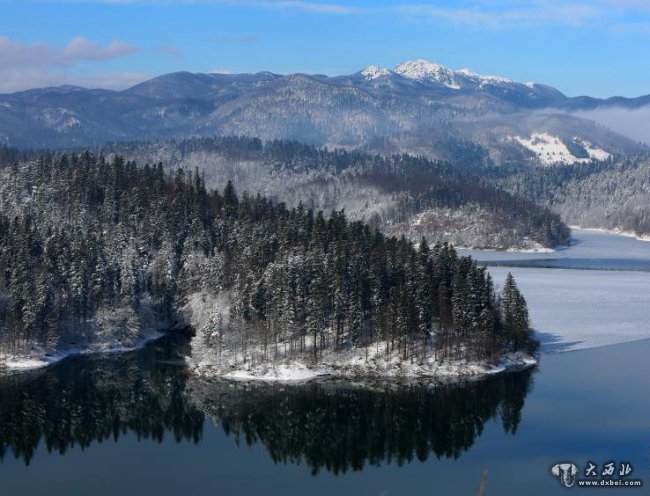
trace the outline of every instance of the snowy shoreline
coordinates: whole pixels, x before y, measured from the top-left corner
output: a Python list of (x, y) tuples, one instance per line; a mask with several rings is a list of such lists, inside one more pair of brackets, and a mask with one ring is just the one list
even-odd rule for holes
[(398, 347), (385, 340), (381, 340), (363, 345), (343, 344), (336, 348), (322, 349), (314, 355), (314, 336), (307, 336), (300, 350), (291, 351), (289, 342), (268, 343), (268, 347), (259, 343), (243, 348), (236, 344), (219, 344), (223, 337), (223, 328), (227, 326), (230, 297), (226, 294), (215, 296), (203, 293), (196, 293), (190, 297), (181, 311), (196, 332), (190, 343), (192, 355), (185, 358), (190, 373), (198, 377), (242, 381), (285, 382), (300, 382), (325, 377), (347, 379), (457, 379), (484, 376), (515, 368), (524, 368), (537, 365), (538, 358), (522, 352), (505, 353), (497, 360), (484, 360), (470, 361), (458, 359), (437, 360), (432, 348), (422, 347), (405, 358)]
[[(516, 253), (555, 253), (557, 249), (544, 247), (540, 245), (539, 247), (523, 248), (485, 248), (466, 246), (453, 246), (458, 251), (489, 252)], [(560, 247), (564, 247), (561, 244)]]
[(109, 343), (102, 343), (93, 345), (86, 348), (73, 348), (66, 350), (55, 350), (39, 349), (38, 352), (30, 355), (25, 354), (13, 356), (5, 354), (0, 354), (0, 375), (40, 369), (56, 364), (67, 358), (82, 355), (125, 353), (142, 348), (165, 335), (165, 333), (160, 331), (150, 331), (139, 337), (131, 346), (116, 345)]
[(615, 235), (631, 238), (635, 239), (639, 241), (650, 242), (650, 235), (642, 235), (640, 236), (635, 233), (630, 231), (626, 231), (619, 229), (611, 229), (591, 227), (584, 227), (576, 225), (570, 225), (569, 228), (573, 230), (578, 230), (598, 232)]
[(355, 363), (345, 360), (330, 362), (325, 361), (312, 366), (297, 360), (289, 363), (259, 365), (249, 368), (241, 368), (228, 370), (210, 365), (190, 364), (190, 373), (200, 378), (211, 379), (220, 379), (247, 382), (260, 382), (295, 383), (327, 378), (333, 379), (376, 380), (419, 380), (426, 379), (444, 381), (485, 377), (514, 370), (521, 370), (536, 366), (539, 362), (538, 358), (524, 353), (508, 353), (497, 363), (455, 361), (413, 364), (408, 361), (382, 360), (370, 360), (366, 362), (360, 356), (358, 360), (362, 363)]

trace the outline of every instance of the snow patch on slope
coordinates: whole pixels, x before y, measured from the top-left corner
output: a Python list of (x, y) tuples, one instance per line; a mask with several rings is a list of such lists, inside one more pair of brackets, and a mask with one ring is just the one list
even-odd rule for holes
[(465, 77), (473, 80), (478, 82), (482, 84), (502, 84), (515, 83), (511, 79), (499, 76), (487, 75), (481, 75), (472, 71), (466, 68), (458, 71), (455, 73)]
[(534, 153), (539, 160), (545, 165), (562, 164), (588, 163), (592, 160), (605, 160), (611, 157), (611, 154), (580, 138), (574, 138), (574, 142), (586, 150), (589, 156), (588, 158), (579, 158), (573, 155), (565, 143), (558, 137), (546, 132), (533, 132), (529, 139), (520, 136), (508, 137)]
[(574, 137), (572, 140), (582, 146), (587, 152), (590, 158), (595, 160), (602, 161), (610, 159), (612, 155), (606, 151), (594, 145), (588, 141), (582, 139), (578, 137)]

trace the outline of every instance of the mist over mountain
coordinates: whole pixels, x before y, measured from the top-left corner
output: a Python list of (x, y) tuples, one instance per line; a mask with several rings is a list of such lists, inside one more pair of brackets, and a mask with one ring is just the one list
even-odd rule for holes
[(292, 139), (316, 145), (356, 148), (380, 152), (409, 152), (447, 160), (456, 160), (457, 143), (471, 144), (479, 149), (481, 160), (497, 163), (525, 162), (547, 164), (555, 162), (569, 163), (646, 150), (643, 145), (575, 113), (606, 108), (639, 109), (648, 104), (650, 97), (599, 99), (585, 97), (571, 98), (552, 87), (531, 82), (522, 83), (496, 76), (483, 76), (466, 69), (457, 71), (422, 60), (403, 62), (392, 70), (371, 66), (351, 75), (334, 77), (302, 74), (279, 75), (268, 72), (252, 74), (196, 74), (185, 72), (166, 74), (121, 91), (82, 88), (74, 86), (36, 89), (0, 96), (0, 144), (28, 148), (56, 148), (98, 145), (108, 141), (177, 138), (222, 135), (243, 135), (269, 139)]

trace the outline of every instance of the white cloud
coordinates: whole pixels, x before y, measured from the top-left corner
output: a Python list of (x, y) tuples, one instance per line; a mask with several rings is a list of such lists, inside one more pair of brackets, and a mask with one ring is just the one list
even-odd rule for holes
[(37, 42), (29, 44), (14, 41), (5, 36), (0, 36), (0, 92), (6, 93), (34, 87), (49, 86), (64, 84), (73, 84), (113, 88), (124, 87), (143, 80), (146, 76), (137, 73), (93, 74), (81, 73), (75, 67), (81, 62), (89, 62), (96, 63), (129, 55), (137, 51), (137, 47), (115, 39), (105, 46), (82, 37), (76, 37), (63, 47)]
[(73, 62), (77, 60), (97, 61), (113, 59), (134, 53), (139, 50), (135, 46), (116, 40), (111, 41), (106, 47), (102, 47), (97, 43), (82, 37), (74, 37), (63, 50), (62, 54)]

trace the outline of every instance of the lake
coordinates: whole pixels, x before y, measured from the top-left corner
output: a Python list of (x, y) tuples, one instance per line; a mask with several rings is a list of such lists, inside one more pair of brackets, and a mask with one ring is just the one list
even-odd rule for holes
[[(648, 392), (650, 345), (646, 307), (640, 309), (650, 293), (643, 262), (650, 245), (629, 238), (579, 231), (576, 245), (559, 253), (545, 254), (538, 259), (575, 260), (574, 268), (489, 266), (497, 282), (512, 270), (529, 302), (533, 322), (545, 343), (539, 367), (462, 383), (438, 384), (417, 383), (398, 385), (382, 382), (362, 384), (328, 380), (299, 385), (267, 385), (198, 380), (187, 375), (181, 358), (188, 346), (181, 336), (168, 336), (140, 351), (118, 355), (73, 357), (47, 369), (0, 378), (0, 488), (3, 495), (77, 494), (110, 495), (118, 494), (321, 495), (406, 495), (411, 494), (476, 495), (484, 469), (488, 471), (486, 495), (550, 495), (568, 492), (607, 494), (647, 494), (650, 442), (650, 396)], [(628, 462), (634, 467), (629, 477), (645, 480), (645, 488), (564, 488), (549, 470), (558, 462), (573, 462), (582, 470), (590, 460), (598, 465)], [(628, 253), (630, 262), (625, 271), (600, 261), (597, 270), (585, 270), (585, 260), (623, 260)], [(536, 254), (480, 254), (482, 260), (508, 255), (517, 261), (535, 259)], [(618, 296), (614, 306), (604, 301)], [(599, 316), (589, 321), (590, 310)]]

